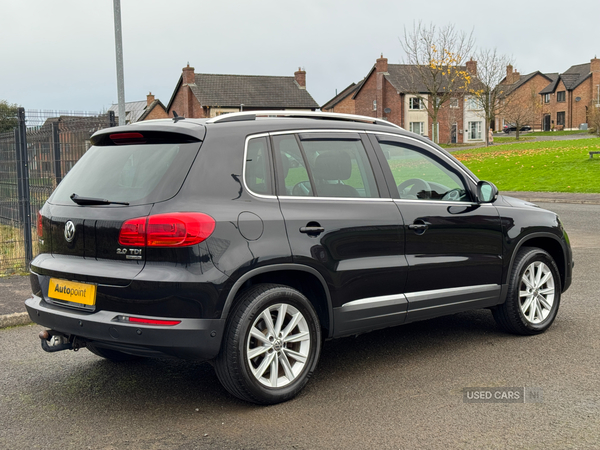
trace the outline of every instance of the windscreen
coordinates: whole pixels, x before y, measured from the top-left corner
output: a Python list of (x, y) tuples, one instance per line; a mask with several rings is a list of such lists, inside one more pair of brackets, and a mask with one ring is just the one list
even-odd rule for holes
[(180, 188), (200, 147), (200, 142), (191, 143), (127, 145), (111, 146), (92, 146), (70, 171), (51, 196), (49, 202), (53, 204), (74, 205), (70, 197), (73, 193), (81, 197), (105, 199), (111, 202), (120, 202), (136, 205), (164, 201), (174, 196)]

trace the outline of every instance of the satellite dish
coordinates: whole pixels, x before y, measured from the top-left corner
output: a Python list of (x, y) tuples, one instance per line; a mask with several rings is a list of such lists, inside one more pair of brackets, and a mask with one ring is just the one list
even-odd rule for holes
[(581, 97), (576, 97), (575, 100), (577, 102), (579, 102), (581, 99)]
[(385, 108), (384, 111), (384, 113), (388, 114), (391, 113), (391, 109), (389, 108)]

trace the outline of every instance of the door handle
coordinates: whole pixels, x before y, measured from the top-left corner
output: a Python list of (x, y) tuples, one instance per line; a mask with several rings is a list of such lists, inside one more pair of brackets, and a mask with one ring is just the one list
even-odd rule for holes
[(413, 223), (413, 224), (408, 225), (408, 228), (412, 230), (417, 234), (423, 234), (428, 228), (430, 224), (430, 223), (420, 219), (416, 219)]
[(318, 226), (305, 226), (307, 227), (302, 227), (298, 230), (302, 233), (309, 234), (319, 234), (325, 231), (326, 230), (322, 227)]

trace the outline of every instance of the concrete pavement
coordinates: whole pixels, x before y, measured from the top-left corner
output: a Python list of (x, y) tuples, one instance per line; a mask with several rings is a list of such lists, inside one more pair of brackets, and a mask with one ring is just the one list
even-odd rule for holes
[[(29, 279), (27, 276), (12, 276), (10, 277), (0, 278), (0, 328), (20, 325), (29, 323), (30, 321), (25, 309), (24, 302), (31, 294)], [(518, 192), (502, 191), (503, 195), (519, 198), (527, 201), (545, 203), (595, 204), (600, 206), (600, 194), (584, 194), (562, 193), (540, 192)]]

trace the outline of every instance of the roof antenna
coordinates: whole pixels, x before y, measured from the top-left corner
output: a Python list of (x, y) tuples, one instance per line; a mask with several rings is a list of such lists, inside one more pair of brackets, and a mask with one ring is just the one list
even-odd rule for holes
[(173, 120), (176, 124), (179, 120), (184, 120), (185, 118), (185, 117), (177, 115), (177, 114), (173, 109)]

